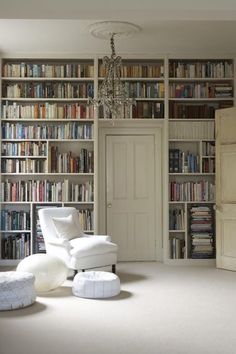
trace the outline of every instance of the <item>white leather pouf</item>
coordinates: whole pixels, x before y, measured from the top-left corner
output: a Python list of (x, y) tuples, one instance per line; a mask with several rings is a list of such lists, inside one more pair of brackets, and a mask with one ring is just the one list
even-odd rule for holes
[(0, 310), (11, 310), (25, 307), (30, 305), (34, 303), (36, 298), (36, 293), (34, 288), (34, 284), (35, 278), (33, 274), (26, 272), (21, 273), (13, 271), (7, 272), (0, 272)]
[(75, 296), (86, 298), (106, 298), (115, 296), (120, 293), (120, 282), (119, 278), (116, 274), (108, 272), (102, 271), (89, 271), (87, 272), (83, 272), (79, 273), (74, 277), (72, 291)]

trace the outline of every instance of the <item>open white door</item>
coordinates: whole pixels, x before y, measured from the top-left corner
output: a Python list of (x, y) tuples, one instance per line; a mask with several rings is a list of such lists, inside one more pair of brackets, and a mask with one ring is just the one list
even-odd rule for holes
[(216, 264), (218, 268), (223, 268), (229, 270), (236, 270), (236, 107), (219, 110), (216, 114), (216, 242)]

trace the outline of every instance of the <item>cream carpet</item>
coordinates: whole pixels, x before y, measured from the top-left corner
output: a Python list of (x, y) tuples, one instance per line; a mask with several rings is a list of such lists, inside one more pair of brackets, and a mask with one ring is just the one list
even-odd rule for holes
[(168, 266), (158, 263), (138, 263), (122, 263), (118, 265), (118, 274), (121, 280), (122, 291), (119, 296), (105, 300), (91, 300), (74, 297), (71, 292), (71, 280), (67, 280), (65, 284), (56, 290), (37, 297), (37, 301), (33, 306), (20, 310), (0, 312), (0, 354), (119, 354), (186, 354), (208, 353), (213, 354), (236, 354), (236, 273), (208, 267), (178, 267)]

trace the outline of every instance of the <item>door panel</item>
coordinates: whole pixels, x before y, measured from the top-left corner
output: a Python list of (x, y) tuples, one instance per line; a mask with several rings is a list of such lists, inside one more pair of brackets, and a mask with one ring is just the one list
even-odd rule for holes
[(119, 245), (118, 259), (123, 261), (132, 260), (155, 260), (155, 177), (154, 168), (155, 164), (154, 157), (154, 137), (151, 135), (120, 135), (122, 136), (108, 135), (106, 141), (106, 165), (107, 181), (106, 185), (107, 193), (107, 233), (112, 235), (112, 239)]
[(221, 160), (221, 184), (224, 188), (221, 188), (221, 200), (224, 204), (225, 203), (233, 201), (236, 201), (236, 190), (235, 186), (236, 176), (236, 144), (232, 144), (228, 145), (221, 145), (220, 162)]
[(136, 247), (134, 247), (135, 251), (135, 255), (136, 259), (141, 259), (146, 260), (144, 259), (149, 259), (150, 249), (152, 249), (153, 245), (149, 243), (151, 242), (150, 238), (146, 238), (146, 241), (145, 239), (145, 235), (150, 234), (150, 230), (148, 230), (150, 224), (149, 220), (149, 216), (148, 213), (141, 213), (143, 214), (136, 213), (134, 217), (134, 231)]
[(223, 204), (219, 210), (217, 210), (216, 221), (217, 219), (217, 265), (219, 268), (223, 268), (232, 270), (236, 270), (236, 261), (235, 263), (236, 255), (236, 238), (235, 234), (236, 226), (236, 205), (232, 204)]
[(217, 267), (232, 270), (236, 270), (236, 186), (236, 121), (236, 108), (231, 108), (229, 109), (221, 110), (217, 111), (216, 118), (216, 235)]
[(127, 187), (128, 189), (127, 182), (127, 146), (124, 144), (116, 143), (113, 149), (113, 155), (112, 160), (117, 162), (116, 163), (112, 165), (113, 169), (112, 175), (114, 178), (113, 191), (114, 199), (127, 199)]
[(133, 186), (134, 190), (133, 191), (134, 199), (144, 199), (148, 198), (148, 187), (147, 183), (144, 183), (144, 181), (148, 181), (148, 162), (149, 157), (148, 154), (149, 152), (145, 145), (147, 143), (145, 142), (141, 143), (137, 142), (134, 146), (134, 177), (133, 175), (134, 182)]
[[(124, 259), (128, 258), (128, 254), (127, 252), (129, 248), (129, 244), (132, 244), (133, 240), (130, 240), (130, 236), (131, 234), (129, 231), (129, 215), (126, 213), (113, 212), (115, 213), (108, 213), (112, 215), (111, 225), (109, 227), (109, 229), (108, 234), (112, 236), (112, 242), (118, 244), (119, 248), (119, 254), (122, 254)], [(119, 235), (123, 235), (120, 238)], [(116, 230), (116, 232), (113, 231)], [(111, 217), (110, 215), (109, 218)]]
[(236, 239), (235, 237), (231, 237), (235, 235), (236, 220), (228, 220), (225, 218), (224, 217), (222, 224), (222, 253), (227, 257), (236, 257)]

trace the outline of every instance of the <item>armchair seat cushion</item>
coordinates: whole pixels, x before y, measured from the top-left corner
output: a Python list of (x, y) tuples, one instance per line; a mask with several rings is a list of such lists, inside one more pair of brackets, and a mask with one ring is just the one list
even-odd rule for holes
[(113, 242), (105, 241), (101, 236), (101, 240), (99, 236), (92, 236), (90, 237), (83, 237), (71, 240), (69, 244), (73, 247), (70, 251), (71, 255), (75, 257), (84, 257), (96, 255), (100, 255), (110, 253), (117, 253), (118, 248), (116, 244), (112, 243)]

